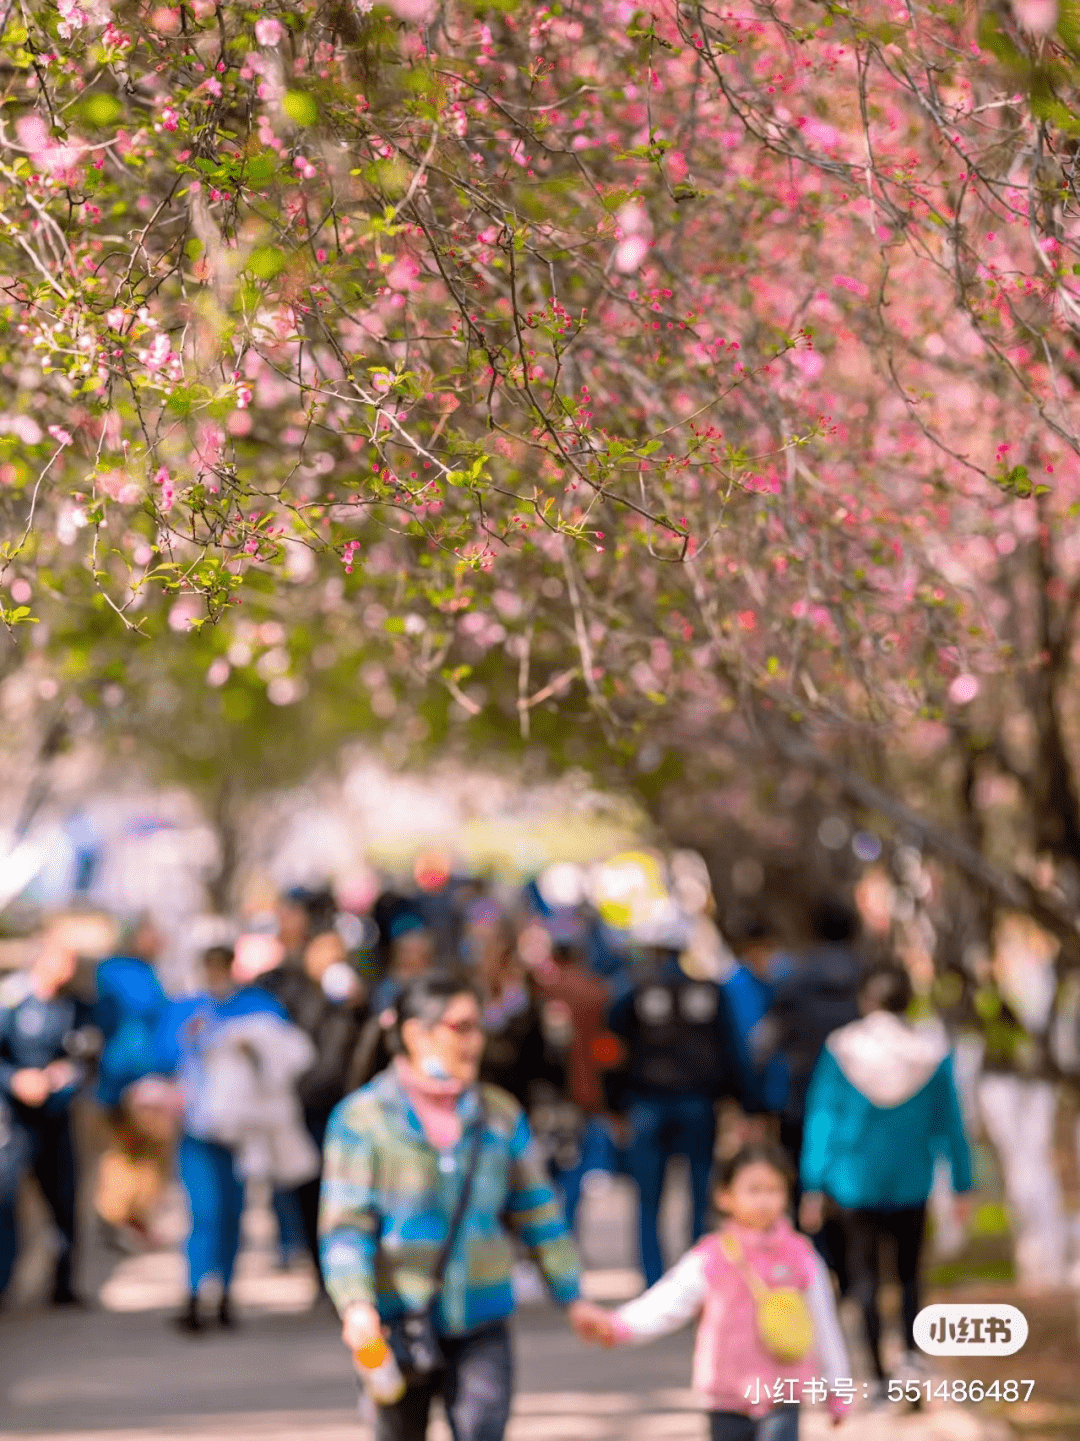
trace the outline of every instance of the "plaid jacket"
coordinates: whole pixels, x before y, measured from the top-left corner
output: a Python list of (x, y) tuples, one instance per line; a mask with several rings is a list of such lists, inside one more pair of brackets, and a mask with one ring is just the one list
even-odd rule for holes
[[(440, 1153), (429, 1143), (393, 1067), (341, 1102), (331, 1115), (326, 1138), (319, 1221), (321, 1259), (327, 1288), (339, 1312), (358, 1300), (376, 1305), (384, 1321), (427, 1305), (433, 1292), (432, 1268), (447, 1233), (480, 1115), (476, 1091), (465, 1092), (458, 1103), (464, 1134), (451, 1152)], [(453, 1337), (508, 1316), (514, 1308), (510, 1274), (515, 1256), (507, 1227), (529, 1248), (558, 1304), (568, 1304), (580, 1295), (577, 1255), (563, 1215), (532, 1141), (527, 1119), (518, 1104), (503, 1090), (484, 1085), (485, 1133), (469, 1208), (450, 1259), (435, 1312), (436, 1330)]]

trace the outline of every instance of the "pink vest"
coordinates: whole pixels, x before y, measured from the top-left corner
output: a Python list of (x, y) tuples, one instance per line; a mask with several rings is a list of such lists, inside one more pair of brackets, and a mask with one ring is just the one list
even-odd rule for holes
[[(761, 1417), (792, 1390), (788, 1387), (776, 1398), (776, 1381), (797, 1380), (793, 1399), (802, 1400), (802, 1383), (817, 1375), (814, 1349), (798, 1362), (780, 1362), (767, 1351), (757, 1335), (756, 1306), (744, 1276), (721, 1248), (718, 1233), (699, 1241), (709, 1287), (696, 1337), (693, 1366), (693, 1385), (708, 1408)], [(811, 1283), (815, 1255), (810, 1244), (783, 1219), (766, 1233), (730, 1224), (725, 1227), (740, 1243), (743, 1260), (769, 1287), (794, 1287), (805, 1292)]]

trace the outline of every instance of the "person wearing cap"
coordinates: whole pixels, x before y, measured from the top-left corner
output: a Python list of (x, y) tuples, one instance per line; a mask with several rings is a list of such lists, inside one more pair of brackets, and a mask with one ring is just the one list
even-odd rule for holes
[(760, 1112), (762, 1105), (758, 1086), (723, 989), (716, 981), (690, 978), (679, 962), (690, 937), (690, 923), (671, 901), (658, 906), (653, 917), (631, 930), (631, 941), (641, 959), (633, 988), (613, 1004), (608, 1028), (625, 1043), (626, 1059), (611, 1088), (614, 1108), (624, 1114), (629, 1126), (628, 1166), (639, 1192), (639, 1237), (641, 1262), (647, 1286), (655, 1285), (665, 1271), (657, 1222), (668, 1159), (683, 1154), (689, 1162), (692, 1199), (692, 1237), (695, 1242), (704, 1234), (709, 1206), (709, 1183), (714, 1160), (717, 1100), (726, 1095), (734, 1096), (748, 1112)]

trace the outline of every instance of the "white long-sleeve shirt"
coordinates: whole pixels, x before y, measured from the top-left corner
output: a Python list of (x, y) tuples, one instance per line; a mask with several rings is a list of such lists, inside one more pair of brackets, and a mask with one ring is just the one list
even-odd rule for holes
[[(704, 1252), (700, 1246), (688, 1252), (660, 1281), (639, 1297), (625, 1304), (614, 1313), (615, 1325), (624, 1340), (643, 1343), (676, 1331), (699, 1315), (705, 1303), (710, 1288)], [(814, 1346), (824, 1379), (832, 1391), (835, 1380), (852, 1376), (845, 1342), (839, 1321), (831, 1279), (827, 1267), (815, 1251), (813, 1258), (810, 1284), (804, 1293), (814, 1326), (815, 1338)]]

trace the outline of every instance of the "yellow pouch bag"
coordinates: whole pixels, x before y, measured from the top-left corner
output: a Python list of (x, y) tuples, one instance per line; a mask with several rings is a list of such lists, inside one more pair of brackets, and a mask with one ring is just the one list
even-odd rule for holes
[(804, 1358), (813, 1345), (815, 1334), (813, 1320), (803, 1292), (795, 1287), (769, 1287), (746, 1262), (737, 1239), (728, 1232), (720, 1236), (720, 1243), (726, 1257), (739, 1271), (746, 1283), (755, 1303), (758, 1337), (771, 1355), (782, 1362), (795, 1362)]

